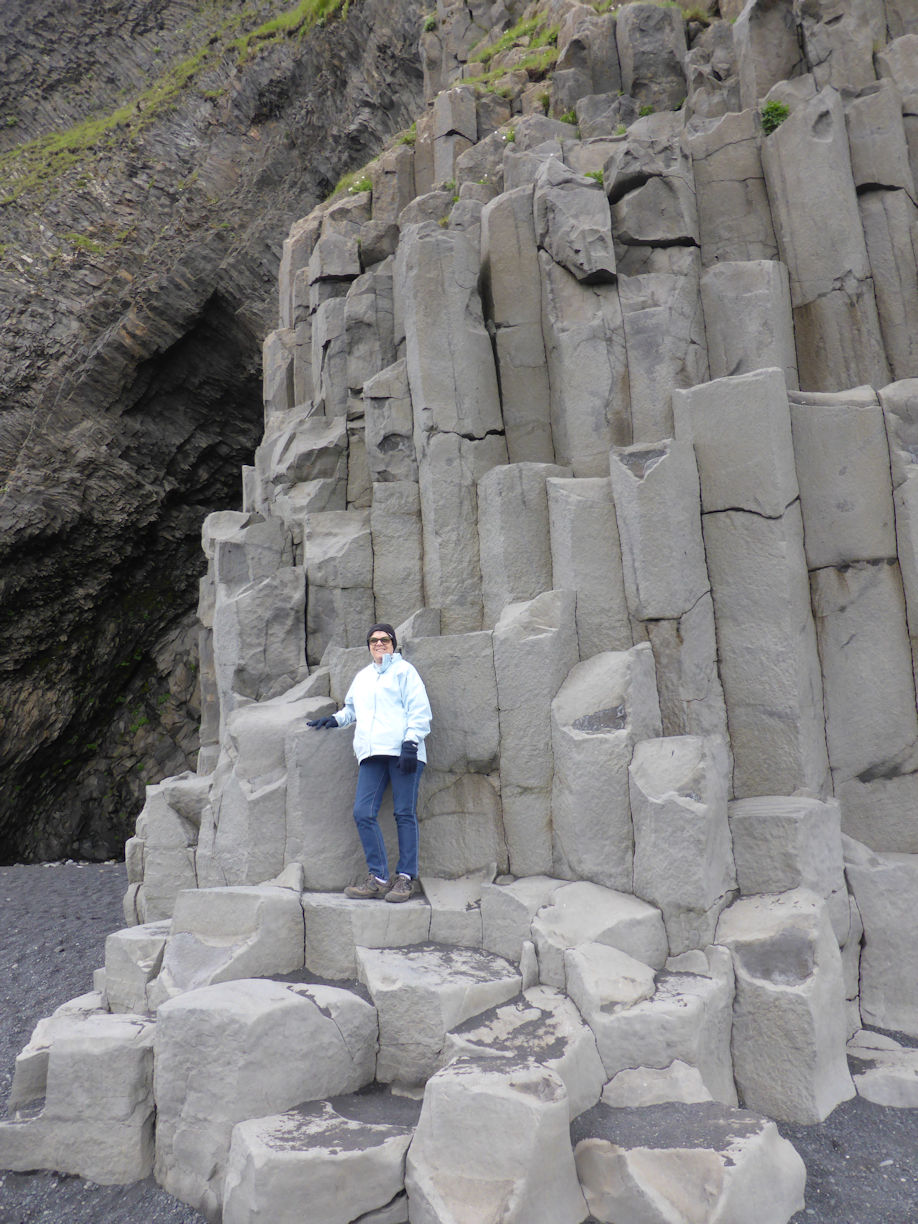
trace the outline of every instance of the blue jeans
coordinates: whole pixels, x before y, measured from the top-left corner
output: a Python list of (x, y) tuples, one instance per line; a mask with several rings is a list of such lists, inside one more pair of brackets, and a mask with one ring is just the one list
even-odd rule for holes
[(380, 879), (388, 878), (388, 864), (384, 841), (378, 822), (378, 814), (386, 788), (391, 784), (399, 851), (397, 872), (414, 878), (418, 876), (418, 854), (419, 834), (416, 808), (419, 783), (424, 764), (418, 761), (417, 771), (411, 774), (402, 773), (396, 768), (399, 757), (393, 756), (371, 756), (360, 762), (354, 806), (354, 818), (364, 851), (369, 871)]

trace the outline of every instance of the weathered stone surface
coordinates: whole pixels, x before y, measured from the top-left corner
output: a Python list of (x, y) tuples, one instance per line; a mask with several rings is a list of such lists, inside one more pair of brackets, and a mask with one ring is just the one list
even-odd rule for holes
[(601, 1025), (604, 1014), (628, 1008), (654, 995), (654, 972), (652, 968), (622, 951), (596, 942), (587, 942), (564, 951), (565, 989), (589, 1024), (594, 1028)]
[(918, 1037), (918, 974), (915, 969), (918, 919), (918, 854), (875, 853), (851, 839), (845, 839), (846, 873), (864, 926), (864, 939), (860, 961), (860, 1004), (863, 1021), (868, 1024)]
[(427, 690), (433, 714), (431, 731), (427, 744), (430, 760), (438, 771), (469, 771), (485, 773), (497, 762), (499, 748), (498, 693), (494, 668), (492, 638), (490, 631), (473, 634), (455, 634), (434, 638), (419, 638), (405, 648), (405, 657), (418, 669)]
[(550, 709), (552, 700), (579, 658), (574, 620), (575, 594), (571, 591), (549, 591), (528, 602), (507, 605), (495, 627), (493, 639), (499, 710), (501, 803), (511, 871), (518, 876), (531, 876), (552, 870), (551, 796), (553, 766)]
[(381, 1083), (396, 1082), (411, 1085), (425, 1082), (438, 1069), (446, 1043), (446, 1033), (459, 1023), (519, 994), (522, 982), (517, 970), (502, 958), (477, 950), (424, 945), (398, 949), (357, 948), (358, 978), (367, 988), (379, 1015), (379, 1051), (375, 1076)]
[(722, 21), (715, 20), (695, 38), (684, 60), (688, 91), (684, 109), (687, 120), (708, 119), (742, 111), (731, 20), (739, 12), (727, 12), (731, 0), (723, 0), (720, 10)]
[(913, 236), (918, 230), (918, 211), (908, 190), (866, 192), (858, 198), (874, 286), (880, 329), (892, 376), (897, 379), (913, 377), (918, 371), (918, 340), (914, 337), (918, 323), (918, 277), (916, 273)]
[(423, 606), (422, 531), (418, 485), (407, 480), (388, 483), (373, 483), (373, 502), (370, 508), (370, 524), (373, 552), (373, 590), (376, 616), (387, 623), (398, 625)]
[(594, 943), (614, 948), (656, 969), (663, 965), (667, 954), (666, 938), (661, 915), (654, 907), (627, 893), (614, 891), (585, 881), (558, 886), (533, 920), (532, 933), (539, 959), (540, 980), (545, 984), (564, 989), (566, 980), (566, 952), (585, 944)]
[(482, 947), (482, 922), (480, 904), (482, 888), (493, 881), (497, 869), (492, 864), (454, 879), (443, 879), (427, 875), (421, 877), (421, 883), (430, 911), (430, 940), (435, 943), (477, 948)]
[(502, 822), (498, 773), (444, 772), (428, 766), (422, 778), (419, 792), (420, 846), (420, 871), (422, 876), (430, 875), (448, 878), (458, 877), (479, 869), (496, 865), (499, 870), (506, 871), (508, 864), (507, 846)]
[(631, 440), (627, 363), (621, 306), (615, 285), (584, 286), (543, 251), (539, 257), (542, 280), (542, 317), (551, 392), (551, 424), (556, 462), (571, 466), (576, 477), (606, 475), (609, 445), (627, 445)]
[(738, 798), (760, 794), (787, 794), (802, 786), (824, 795), (828, 778), (821, 680), (804, 553), (802, 523), (798, 505), (792, 504), (781, 518), (769, 519), (742, 511), (724, 511), (703, 516), (704, 541), (714, 603), (719, 662), (734, 760), (733, 794)]
[(549, 159), (542, 165), (535, 178), (533, 201), (534, 229), (537, 244), (582, 283), (598, 283), (615, 280), (615, 260), (608, 203), (599, 183), (572, 172), (556, 159)]
[(887, 434), (893, 487), (897, 489), (908, 479), (918, 458), (918, 379), (907, 379), (889, 385), (878, 391), (878, 397), (883, 408)]
[(839, 807), (835, 799), (824, 802), (802, 796), (765, 796), (732, 801), (729, 805), (729, 820), (737, 878), (741, 894), (778, 894), (797, 889), (807, 889), (826, 901), (835, 936), (841, 946), (847, 942), (850, 924), (848, 896), (845, 882)]
[(289, 327), (269, 333), (263, 345), (263, 372), (262, 387), (265, 410), (265, 428), (275, 426), (286, 420), (294, 406), (294, 335)]
[(561, 22), (558, 34), (558, 54), (557, 69), (580, 69), (590, 75), (592, 90), (595, 94), (618, 91), (622, 85), (615, 36), (615, 19), (612, 13), (598, 14), (588, 5), (578, 4), (570, 7)]
[(890, 80), (884, 80), (866, 85), (856, 96), (845, 98), (845, 114), (854, 183), (859, 188), (903, 189), (914, 197), (914, 182), (909, 165), (902, 111), (902, 97)]
[(413, 1134), (412, 1124), (361, 1118), (360, 1097), (352, 1101), (320, 1102), (281, 1114), (236, 1123), (233, 1131), (227, 1166), (222, 1217), (224, 1224), (246, 1224), (261, 1215), (279, 1224), (292, 1224), (302, 1218), (304, 1200), (310, 1212), (327, 1224), (349, 1224), (356, 1219), (375, 1220), (375, 1210), (386, 1207), (404, 1188), (404, 1159)]
[(146, 803), (138, 818), (135, 845), (142, 858), (142, 880), (136, 882), (137, 892), (133, 905), (125, 904), (125, 918), (130, 923), (148, 923), (171, 917), (176, 895), (181, 889), (196, 887), (195, 849), (200, 829), (210, 810), (211, 778), (188, 773), (147, 788)]
[(292, 297), (294, 281), (297, 273), (308, 267), (309, 260), (321, 231), (322, 217), (318, 210), (314, 210), (305, 217), (294, 222), (283, 245), (278, 277), (280, 323), (282, 329), (293, 326), (294, 318)]
[(551, 706), (554, 771), (552, 791), (555, 873), (577, 877), (612, 888), (631, 889), (633, 840), (629, 801), (627, 772), (635, 742), (660, 734), (661, 727), (651, 648), (645, 643), (626, 652), (605, 652), (574, 667)]
[(889, 471), (889, 454), (883, 413), (871, 388), (859, 387), (842, 394), (791, 393), (789, 398), (795, 457), (800, 485), (806, 555), (810, 570), (857, 561), (878, 561), (896, 556), (895, 520)]
[(727, 816), (727, 800), (730, 762), (725, 741), (688, 736), (640, 741), (636, 746), (629, 772), (631, 809), (634, 832), (634, 894), (657, 906), (662, 912), (671, 955), (678, 955), (691, 948), (702, 948), (713, 942), (719, 914), (735, 891), (736, 881)]
[[(153, 1161), (153, 1099), (152, 1088), (154, 1023), (146, 1017), (137, 1015), (110, 1015), (102, 1009), (102, 996), (93, 994), (61, 1006), (49, 1019), (40, 1021), (17, 1061), (9, 1103), (11, 1118), (0, 1121), (0, 1168), (21, 1172), (45, 1168), (83, 1177), (101, 1184), (125, 1184), (149, 1176)], [(39, 1112), (33, 1107), (42, 1100)]]
[(402, 210), (415, 197), (414, 156), (413, 151), (408, 145), (401, 144), (383, 151), (370, 167), (369, 172), (372, 183), (372, 205), (374, 221), (396, 222)]
[(364, 509), (310, 514), (306, 523), (304, 545), (307, 588), (306, 629), (309, 661), (318, 664), (329, 642), (348, 648), (364, 643), (367, 626), (374, 621), (374, 606), (372, 586), (372, 547), (369, 510)]
[(315, 309), (312, 319), (312, 342), (311, 365), (314, 388), (314, 403), (317, 410), (327, 416), (342, 416), (346, 414), (348, 400), (347, 377), (347, 341), (345, 320), (346, 308), (345, 294), (350, 281), (319, 281), (311, 289), (311, 296), (315, 295), (317, 289), (330, 286), (341, 294), (323, 301)]
[(159, 1008), (156, 1028), (154, 1089), (157, 1105), (156, 1179), (166, 1190), (210, 1216), (219, 1212), (232, 1129), (236, 1122), (332, 1095), (356, 1091), (374, 1078), (375, 1009), (352, 993), (332, 987), (283, 984), (262, 979), (212, 985), (170, 1000)]
[(396, 358), (394, 331), (393, 274), (393, 261), (389, 261), (355, 279), (350, 286), (345, 302), (344, 321), (347, 350), (346, 363), (346, 381), (349, 395), (359, 397), (366, 381), (393, 363)]
[(906, 32), (877, 52), (875, 61), (878, 78), (891, 80), (903, 98), (903, 117), (908, 145), (910, 166), (914, 179), (918, 173), (918, 74), (915, 70), (915, 53), (918, 46), (918, 32)]
[(841, 98), (834, 89), (825, 89), (810, 101), (795, 108), (786, 120), (763, 141), (762, 158), (780, 254), (789, 271), (792, 305), (800, 307), (833, 290), (846, 279), (863, 282), (870, 274), (853, 181)]
[(701, 491), (702, 512), (738, 509), (778, 518), (799, 494), (790, 414), (783, 369), (757, 369), (751, 373), (716, 379), (702, 386), (674, 393), (673, 404), (677, 438), (693, 444)]
[(841, 287), (793, 310), (797, 343), (800, 386), (803, 390), (831, 392), (840, 387), (853, 387), (865, 383), (875, 386), (884, 385), (891, 378), (884, 350), (872, 277), (857, 281), (850, 277), (844, 279)]
[(147, 1011), (147, 985), (158, 974), (170, 928), (170, 922), (161, 921), (123, 929), (108, 935), (105, 942), (105, 999), (111, 1013), (143, 1013)]
[[(718, 1104), (668, 1104), (614, 1111), (601, 1104), (577, 1121), (572, 1132), (577, 1170), (593, 1219), (613, 1223), (626, 1218), (636, 1224), (687, 1224), (704, 1219), (714, 1224), (741, 1219), (747, 1224), (786, 1224), (803, 1205), (806, 1168), (790, 1143), (781, 1137), (774, 1123)], [(768, 1193), (758, 1193), (752, 1188), (767, 1185)]]
[(478, 288), (479, 252), (466, 235), (430, 224), (403, 229), (396, 258), (396, 288), (404, 315), (407, 369), (417, 431), (440, 430), (479, 438), (501, 427), (500, 403), (490, 339), (484, 326)]
[(818, 88), (831, 85), (839, 89), (857, 90), (872, 84), (875, 79), (873, 53), (885, 42), (887, 34), (885, 1), (881, 0), (854, 0), (854, 4), (844, 4), (836, 0), (817, 0), (817, 2), (799, 5), (800, 32), (809, 67)]
[[(825, 901), (803, 889), (776, 896), (747, 898), (739, 901), (724, 912), (718, 925), (717, 941), (732, 949), (736, 979), (732, 1045), (737, 1087), (744, 1104), (777, 1119), (807, 1124), (822, 1121), (840, 1102), (855, 1094), (845, 1059), (845, 1029), (844, 988), (840, 955)], [(794, 1033), (792, 1047), (786, 1036)]]
[[(853, 779), (888, 778), (914, 770), (918, 764), (918, 716), (915, 709), (915, 691), (901, 582), (895, 561), (821, 569), (811, 576), (813, 607), (823, 673), (828, 751), (834, 779), (839, 783)], [(858, 710), (857, 726), (852, 724), (851, 710)], [(855, 832), (848, 828), (843, 800), (843, 823), (847, 832)]]
[(570, 476), (570, 469), (549, 464), (517, 463), (492, 467), (478, 482), (478, 529), (485, 625), (492, 628), (508, 604), (531, 599), (552, 588), (552, 573), (546, 480)]
[(255, 454), (255, 467), (262, 484), (268, 486), (274, 494), (292, 494), (300, 485), (321, 480), (331, 482), (333, 487), (326, 496), (328, 504), (321, 508), (345, 510), (348, 449), (346, 422), (343, 417), (333, 418), (309, 415), (293, 418), (284, 429), (267, 436)]
[(704, 320), (699, 295), (700, 255), (692, 250), (685, 252), (684, 266), (677, 274), (657, 273), (620, 277), (619, 284), (627, 353), (633, 442), (638, 443), (656, 442), (673, 435), (671, 400), (674, 389), (705, 382), (709, 374)]
[(664, 736), (693, 735), (715, 735), (727, 740), (727, 724), (724, 697), (718, 670), (713, 604), (710, 594), (706, 594), (684, 615), (678, 619), (649, 621), (644, 624), (654, 656), (663, 732)]
[(795, 77), (805, 70), (793, 10), (784, 0), (754, 0), (745, 6), (737, 16), (733, 27), (742, 105), (746, 108), (756, 107), (775, 83)]
[(602, 1088), (604, 1071), (596, 1049), (595, 1040), (571, 1000), (550, 987), (534, 986), (515, 999), (456, 1027), (447, 1037), (446, 1056), (452, 1061), (461, 1057), (537, 1063), (554, 1071), (566, 1085), (571, 1119), (596, 1103)]
[(918, 1053), (912, 1048), (903, 1046), (883, 1034), (860, 1030), (847, 1044), (847, 1055), (852, 1067), (853, 1079), (858, 1095), (879, 1105), (897, 1108), (918, 1108)]
[(506, 439), (496, 434), (476, 441), (447, 432), (427, 436), (419, 456), (419, 477), (423, 530), (424, 588), (426, 606), (441, 608), (443, 633), (464, 633), (481, 629), (483, 612), (477, 524), (477, 481), (491, 468), (507, 461)]
[(630, 613), (639, 620), (677, 618), (694, 606), (709, 589), (701, 531), (697, 467), (691, 443), (678, 439), (665, 439), (654, 445), (645, 444), (611, 450), (610, 472), (621, 541), (625, 588)]
[(337, 894), (307, 892), (302, 895), (302, 907), (305, 918), (305, 964), (307, 969), (320, 977), (335, 980), (353, 979), (357, 973), (356, 947), (397, 947), (426, 942), (430, 935), (431, 910), (420, 900), (413, 900), (401, 905), (375, 906)]
[(307, 673), (305, 650), (305, 596), (303, 571), (289, 566), (238, 590), (218, 590), (214, 615), (213, 638), (215, 671), (221, 699), (221, 712), (225, 718), (239, 698), (263, 700), (284, 691), (301, 680)]
[(684, 24), (681, 13), (647, 3), (631, 3), (616, 14), (616, 34), (623, 90), (643, 105), (651, 105), (658, 111), (676, 109), (686, 97), (686, 83), (682, 63), (686, 50)]
[(585, 659), (608, 650), (627, 650), (633, 644), (625, 594), (620, 543), (610, 480), (602, 477), (573, 479), (552, 478), (547, 481), (553, 588), (576, 591), (575, 617), (580, 658)]
[(401, 359), (364, 382), (363, 397), (365, 421), (365, 438), (369, 471), (373, 481), (417, 481), (417, 466), (413, 436), (414, 421), (405, 361)]
[(702, 276), (700, 286), (711, 379), (740, 375), (770, 367), (782, 368), (787, 388), (796, 389), (798, 385), (797, 363), (787, 269), (784, 264), (776, 260), (754, 260), (737, 262), (723, 261), (708, 267)]
[(603, 1104), (616, 1108), (636, 1108), (672, 1102), (679, 1102), (688, 1104), (714, 1100), (705, 1086), (699, 1071), (681, 1060), (676, 1059), (668, 1067), (660, 1069), (640, 1068), (623, 1070), (613, 1077), (604, 1087), (601, 1099)]
[(486, 308), (497, 329), (495, 340), (501, 388), (502, 412), (510, 461), (552, 462), (554, 458), (550, 417), (550, 394), (541, 319), (540, 276), (533, 218), (532, 187), (521, 187), (499, 195), (482, 210), (482, 267)]
[(530, 940), (532, 920), (539, 909), (547, 903), (554, 890), (563, 885), (563, 881), (544, 876), (528, 876), (508, 884), (492, 884), (483, 886), (481, 900), (482, 928), (482, 947), (515, 963), (519, 963), (523, 952), (523, 945)]
[(502, 1219), (508, 1224), (577, 1224), (586, 1217), (586, 1208), (576, 1176), (568, 1132), (570, 1107), (563, 1082), (553, 1070), (524, 1062), (507, 1065), (503, 1060), (465, 1059), (446, 1066), (429, 1081), (414, 1141), (407, 1157), (406, 1182), (413, 1220), (420, 1224), (456, 1224), (465, 1219)]
[(186, 890), (179, 894), (159, 974), (146, 989), (151, 1010), (173, 996), (218, 982), (288, 973), (304, 967), (304, 926), (299, 894), (285, 887), (257, 886)]
[(662, 972), (656, 975), (656, 990), (651, 997), (628, 1006), (602, 1011), (600, 1001), (602, 982), (590, 1023), (609, 1079), (623, 1070), (644, 1067), (663, 1069), (678, 1059), (699, 1070), (705, 1087), (715, 1099), (730, 1105), (737, 1104), (730, 1045), (734, 981), (729, 952), (711, 947), (701, 958), (697, 971)]
[(706, 268), (722, 261), (775, 260), (777, 248), (761, 161), (760, 140), (755, 110), (749, 109), (727, 115), (703, 125), (694, 125), (686, 134), (686, 147), (691, 155), (694, 174), (702, 263)]

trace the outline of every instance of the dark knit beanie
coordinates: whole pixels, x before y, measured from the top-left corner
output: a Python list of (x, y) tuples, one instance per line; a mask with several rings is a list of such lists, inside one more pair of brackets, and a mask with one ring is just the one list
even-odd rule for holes
[(384, 623), (376, 623), (368, 631), (366, 637), (367, 645), (369, 650), (369, 641), (372, 635), (376, 632), (383, 632), (389, 635), (392, 640), (393, 651), (397, 650), (397, 640), (395, 630), (390, 624)]

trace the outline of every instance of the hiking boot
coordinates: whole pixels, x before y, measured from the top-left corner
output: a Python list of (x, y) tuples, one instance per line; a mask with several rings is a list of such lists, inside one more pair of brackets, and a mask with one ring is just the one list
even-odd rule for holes
[(371, 872), (364, 883), (346, 887), (344, 891), (346, 896), (353, 899), (382, 899), (388, 896), (390, 888), (390, 880), (381, 881)]
[(401, 873), (396, 876), (391, 889), (385, 895), (386, 902), (398, 903), (407, 901), (414, 895), (417, 890), (416, 882), (410, 877)]

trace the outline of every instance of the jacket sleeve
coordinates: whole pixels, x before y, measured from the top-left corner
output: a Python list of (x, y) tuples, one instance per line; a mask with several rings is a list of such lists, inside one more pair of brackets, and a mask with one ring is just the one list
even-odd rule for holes
[(353, 694), (354, 686), (353, 681), (345, 697), (345, 702), (343, 708), (335, 712), (335, 717), (338, 723), (339, 727), (344, 727), (355, 721), (356, 717)]
[(406, 717), (405, 739), (421, 742), (429, 733), (432, 714), (426, 690), (419, 674), (412, 664), (408, 664), (402, 676), (402, 696)]

